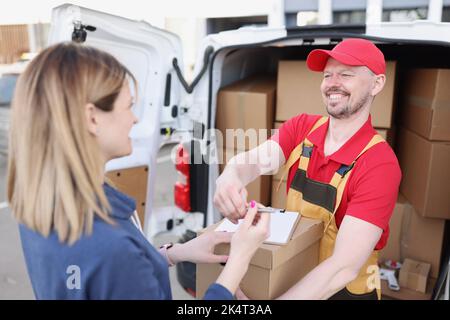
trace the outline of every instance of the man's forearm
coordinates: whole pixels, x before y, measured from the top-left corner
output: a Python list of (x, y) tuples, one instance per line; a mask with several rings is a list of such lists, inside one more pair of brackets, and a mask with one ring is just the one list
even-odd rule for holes
[(244, 186), (248, 184), (257, 178), (261, 174), (259, 168), (258, 164), (252, 164), (246, 157), (246, 153), (242, 153), (237, 155), (231, 159), (225, 168), (224, 173), (230, 174), (240, 181)]
[(309, 273), (299, 282), (278, 298), (279, 299), (293, 300), (312, 299), (327, 299), (343, 288), (357, 276), (357, 272), (356, 272), (347, 266), (340, 265), (330, 258), (324, 261), (315, 268)]

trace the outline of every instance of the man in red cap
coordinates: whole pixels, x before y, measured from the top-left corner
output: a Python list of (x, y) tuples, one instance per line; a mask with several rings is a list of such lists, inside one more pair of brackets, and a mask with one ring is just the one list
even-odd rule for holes
[[(385, 82), (385, 62), (383, 53), (371, 42), (363, 39), (346, 39), (330, 50), (314, 50), (308, 55), (307, 65), (312, 71), (323, 72), (323, 80), (320, 87), (324, 104), (329, 117), (301, 114), (285, 122), (270, 140), (253, 149), (233, 157), (217, 180), (214, 204), (224, 216), (235, 222), (245, 215), (247, 193), (245, 186), (262, 174), (271, 174), (284, 164), (287, 175), (287, 197), (286, 210), (300, 212), (302, 216), (323, 221), (325, 231), (320, 243), (319, 264), (302, 279), (279, 298), (288, 299), (381, 299), (380, 282), (376, 255), (386, 244), (389, 233), (389, 221), (397, 198), (401, 172), (395, 154), (389, 146), (377, 133), (371, 125), (370, 109), (375, 96), (382, 90)], [(299, 101), (299, 110), (302, 103), (308, 101)]]

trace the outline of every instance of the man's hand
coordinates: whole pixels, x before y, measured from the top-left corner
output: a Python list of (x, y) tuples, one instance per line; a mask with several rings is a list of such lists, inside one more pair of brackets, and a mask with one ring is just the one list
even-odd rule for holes
[(247, 152), (240, 153), (231, 159), (223, 172), (216, 181), (216, 191), (213, 200), (215, 207), (220, 211), (222, 215), (230, 220), (234, 223), (239, 219), (244, 217), (248, 206), (246, 185), (254, 180), (261, 175), (275, 173), (285, 162), (283, 151), (277, 142), (269, 140), (256, 147)]
[(227, 218), (231, 221), (236, 224), (238, 219), (240, 219), (244, 217), (246, 213), (247, 201), (247, 191), (245, 187), (238, 177), (230, 170), (225, 170), (216, 182), (216, 192), (213, 201), (217, 209), (221, 212), (223, 216)]

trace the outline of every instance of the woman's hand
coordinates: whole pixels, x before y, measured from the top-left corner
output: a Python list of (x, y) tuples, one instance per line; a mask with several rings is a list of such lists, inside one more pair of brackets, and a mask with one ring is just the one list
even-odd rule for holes
[(258, 206), (256, 202), (252, 201), (249, 209), (242, 223), (238, 229), (234, 234), (231, 241), (230, 255), (230, 259), (235, 259), (244, 260), (248, 264), (256, 251), (263, 242), (269, 235), (270, 213), (257, 213)]
[(217, 280), (217, 282), (229, 290), (233, 294), (235, 293), (241, 280), (244, 276), (248, 268), (248, 265), (252, 257), (258, 248), (269, 235), (270, 219), (270, 214), (266, 213), (258, 214), (256, 202), (252, 201), (249, 209), (246, 215), (238, 229), (234, 234), (232, 238), (229, 258), (222, 272)]
[(183, 244), (176, 244), (171, 248), (167, 252), (169, 259), (174, 263), (185, 261), (196, 263), (223, 263), (227, 261), (228, 257), (227, 255), (215, 255), (214, 250), (215, 246), (220, 243), (229, 243), (234, 233), (209, 231)]

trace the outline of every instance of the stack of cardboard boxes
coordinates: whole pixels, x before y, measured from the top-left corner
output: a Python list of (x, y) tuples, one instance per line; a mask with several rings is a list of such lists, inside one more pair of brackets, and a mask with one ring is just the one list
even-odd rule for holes
[[(270, 137), (275, 111), (276, 81), (275, 77), (260, 76), (242, 80), (234, 83), (221, 89), (218, 95), (217, 106), (216, 127), (222, 134), (223, 140), (218, 139), (218, 148), (222, 153), (219, 152), (219, 160), (222, 160), (218, 170), (222, 172), (227, 162), (235, 155), (253, 148), (266, 140)], [(270, 188), (271, 176), (262, 176), (247, 186), (248, 198), (259, 202), (265, 205), (270, 205)]]
[[(388, 61), (386, 71), (387, 81), (383, 90), (376, 98), (371, 110), (372, 124), (383, 137), (394, 147), (394, 136), (396, 146), (395, 150), (402, 170), (401, 194), (398, 199), (390, 224), (390, 236), (387, 246), (380, 254), (380, 263), (389, 260), (407, 262), (401, 272), (403, 288), (398, 292), (390, 291), (382, 280), (382, 289), (385, 296), (402, 299), (429, 299), (439, 273), (444, 232), (445, 219), (450, 219), (450, 199), (447, 186), (450, 181), (450, 91), (446, 87), (450, 81), (450, 70), (434, 69), (409, 70), (403, 81), (405, 85), (400, 90), (400, 120), (397, 126), (393, 125), (393, 115), (397, 92), (396, 87), (396, 61)], [(265, 77), (254, 77), (237, 82), (221, 89), (218, 96), (216, 127), (224, 133), (225, 141), (221, 148), (225, 163), (235, 154), (251, 149), (266, 139), (258, 139), (256, 145), (250, 145), (248, 141), (240, 145), (234, 137), (226, 137), (226, 129), (278, 129), (284, 121), (303, 113), (327, 115), (320, 91), (323, 74), (309, 71), (304, 61), (280, 61), (277, 79)], [(287, 284), (282, 281), (294, 281), (281, 278), (276, 270), (286, 262), (282, 259), (274, 263), (275, 247), (270, 251), (265, 245), (257, 251), (243, 284), (253, 297), (274, 298)], [(286, 176), (282, 177), (283, 167), (276, 176), (263, 176), (248, 186), (249, 198), (273, 207), (284, 208), (286, 200)], [(201, 293), (220, 271), (221, 267), (199, 265), (197, 282)], [(316, 243), (317, 239), (312, 237), (305, 243), (312, 248)], [(267, 279), (263, 288), (258, 283), (258, 279)], [(268, 261), (257, 260), (265, 255)], [(251, 289), (250, 282), (254, 284), (256, 290)], [(283, 286), (277, 287), (278, 282), (283, 282)]]
[[(396, 152), (402, 171), (402, 180), (400, 188), (400, 195), (390, 222), (390, 236), (387, 246), (381, 253), (381, 260), (409, 261), (413, 259), (417, 265), (431, 265), (426, 286), (420, 285), (419, 281), (403, 281), (403, 286), (399, 292), (384, 290), (385, 295), (396, 298), (402, 298), (429, 299), (435, 282), (439, 274), (444, 233), (445, 220), (450, 218), (450, 199), (447, 186), (450, 182), (450, 92), (447, 87), (450, 80), (450, 70), (438, 69), (413, 69), (407, 71), (402, 82), (400, 105), (399, 129), (397, 135)], [(405, 272), (411, 273), (411, 263), (406, 263), (399, 274), (402, 279), (406, 278)], [(426, 268), (422, 267), (422, 277), (424, 277)]]

